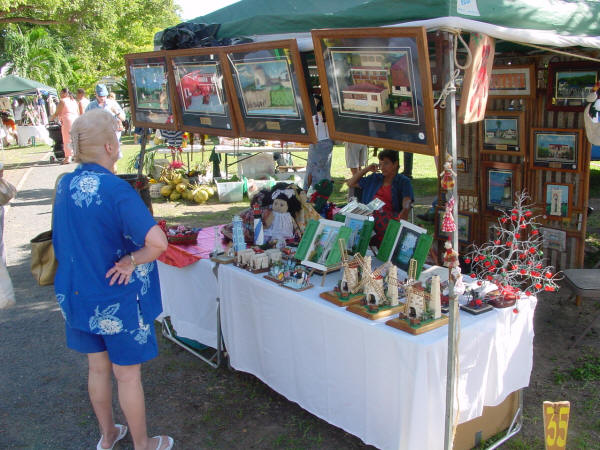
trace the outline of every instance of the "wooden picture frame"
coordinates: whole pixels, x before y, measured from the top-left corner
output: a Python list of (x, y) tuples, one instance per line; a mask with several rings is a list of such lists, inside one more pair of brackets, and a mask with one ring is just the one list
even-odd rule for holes
[(231, 106), (232, 97), (224, 78), (223, 67), (226, 63), (223, 48), (218, 47), (202, 48), (167, 51), (168, 66), (172, 74), (175, 94), (173, 103), (178, 116), (178, 128), (183, 131), (228, 137), (239, 137), (238, 129)]
[(373, 146), (435, 156), (438, 150), (436, 141), (431, 77), (425, 28), (419, 27), (385, 27), (381, 28), (330, 29), (311, 31), (330, 137), (335, 140), (361, 143)]
[(516, 192), (520, 191), (522, 187), (521, 165), (517, 164), (487, 161), (482, 161), (481, 165), (483, 177), (482, 190), (482, 210), (495, 211), (508, 209), (513, 207)]
[(295, 39), (238, 45), (223, 48), (227, 61), (223, 67), (226, 80), (230, 91), (235, 99), (232, 104), (240, 136), (273, 140), (294, 142), (315, 143), (317, 139), (312, 117), (313, 116), (303, 68)]
[(578, 172), (581, 170), (582, 158), (582, 130), (577, 129), (531, 128), (531, 152), (530, 165), (531, 169), (560, 171), (571, 172)]
[(544, 185), (544, 193), (543, 197), (544, 203), (544, 217), (548, 220), (568, 219), (571, 217), (572, 209), (574, 202), (573, 196), (574, 188), (573, 184), (549, 182)]
[(480, 152), (490, 154), (499, 154), (524, 155), (526, 142), (524, 111), (487, 111), (480, 127), (482, 147)]
[(511, 65), (509, 66), (497, 66), (492, 68), (492, 72), (490, 82), (488, 93), (488, 97), (493, 98), (534, 98), (536, 94), (535, 65)]
[(172, 80), (168, 67), (166, 52), (159, 51), (124, 55), (125, 59), (132, 121), (136, 127), (161, 129), (175, 131), (177, 130), (177, 116), (172, 103), (173, 95)]
[(586, 98), (600, 78), (600, 63), (589, 61), (563, 61), (561, 62), (551, 62), (548, 67), (547, 97), (546, 108), (553, 111), (561, 111), (582, 112), (587, 104)]

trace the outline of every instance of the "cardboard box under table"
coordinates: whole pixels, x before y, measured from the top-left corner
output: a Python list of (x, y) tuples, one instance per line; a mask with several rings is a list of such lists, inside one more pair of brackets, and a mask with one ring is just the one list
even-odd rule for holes
[[(447, 326), (416, 336), (385, 326), (385, 320), (370, 321), (318, 297), (322, 290), (331, 290), (341, 276), (339, 272), (328, 275), (325, 285), (301, 292), (286, 290), (262, 278), (232, 266), (220, 265), (219, 270), (219, 293), (223, 336), (233, 368), (253, 374), (275, 390), (313, 414), (379, 448), (386, 449), (442, 449), (444, 440), (447, 349)], [(460, 312), (459, 373), (459, 423), (465, 423), (483, 415), (485, 406), (498, 406), (515, 391), (528, 386), (532, 367), (533, 339), (533, 316), (537, 299), (530, 297), (519, 301), (517, 315), (511, 307), (478, 316)], [(475, 444), (477, 432), (489, 433), (476, 424), (464, 425), (467, 442)], [(478, 429), (469, 431), (471, 425)]]

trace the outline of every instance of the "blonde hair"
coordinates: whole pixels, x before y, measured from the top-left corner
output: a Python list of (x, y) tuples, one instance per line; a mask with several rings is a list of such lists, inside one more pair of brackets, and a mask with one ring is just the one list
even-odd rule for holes
[(82, 163), (98, 161), (104, 149), (105, 144), (114, 145), (118, 145), (118, 140), (116, 134), (118, 127), (118, 123), (112, 114), (102, 109), (93, 109), (78, 117), (73, 123), (70, 133), (72, 145), (74, 152), (74, 160)]

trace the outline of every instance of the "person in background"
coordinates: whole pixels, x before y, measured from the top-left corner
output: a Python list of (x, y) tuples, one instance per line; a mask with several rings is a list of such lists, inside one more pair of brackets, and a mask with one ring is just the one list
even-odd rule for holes
[(307, 191), (315, 184), (324, 179), (331, 180), (330, 168), (331, 170), (331, 161), (333, 146), (333, 142), (329, 137), (325, 115), (324, 115), (322, 98), (316, 94), (314, 97), (316, 104), (316, 114), (312, 117), (318, 140), (317, 144), (310, 144), (307, 158), (306, 175), (304, 187)]
[(15, 141), (18, 145), (18, 136), (16, 124), (14, 119), (10, 110), (0, 111), (0, 116), (2, 123), (2, 127), (5, 131), (5, 135), (3, 138), (4, 142), (3, 143), (5, 147), (10, 145), (8, 138), (10, 135)]
[(72, 153), (72, 146), (70, 132), (73, 122), (79, 115), (79, 109), (77, 103), (68, 88), (63, 88), (60, 92), (60, 101), (53, 116), (51, 116), (50, 120), (58, 119), (61, 124), (61, 131), (63, 140), (64, 158), (61, 164), (67, 164), (71, 162)]
[[(362, 191), (361, 202), (367, 204), (375, 198), (382, 200), (385, 204), (382, 208), (374, 212), (376, 234), (372, 240), (373, 245), (379, 246), (390, 219), (398, 220), (402, 219), (407, 220), (414, 197), (412, 185), (409, 178), (399, 173), (399, 160), (398, 151), (385, 149), (378, 153), (379, 164), (372, 164), (357, 172), (347, 183), (349, 187), (361, 187)], [(368, 172), (373, 172), (370, 176), (365, 176)]]
[(101, 433), (96, 449), (110, 449), (127, 434), (128, 427), (114, 422), (112, 404), (112, 373), (117, 381), (119, 403), (128, 423), (135, 449), (172, 449), (173, 439), (167, 436), (148, 437), (147, 430), (144, 395), (141, 377), (141, 364), (157, 356), (158, 348), (153, 321), (162, 311), (158, 271), (155, 261), (167, 248), (166, 236), (156, 223), (138, 194), (129, 184), (111, 172), (118, 157), (119, 143), (115, 133), (117, 123), (113, 115), (105, 110), (94, 109), (76, 119), (71, 130), (77, 162), (81, 163), (74, 171), (63, 176), (58, 183), (53, 211), (53, 244), (58, 266), (54, 282), (57, 301), (65, 318), (66, 341), (69, 348), (87, 355), (89, 366), (88, 390)]
[(86, 110), (87, 107), (90, 102), (88, 98), (84, 89), (82, 88), (78, 88), (76, 96), (76, 100), (78, 104), (79, 112), (80, 115), (83, 115)]
[(25, 108), (25, 103), (24, 98), (20, 97), (16, 99), (16, 105), (13, 106), (14, 119), (17, 126), (22, 125)]
[(51, 118), (55, 115), (57, 106), (59, 102), (59, 101), (56, 97), (52, 96), (51, 95), (48, 99), (48, 107), (49, 117), (50, 117), (49, 121), (50, 121), (54, 120)]
[[(366, 145), (346, 142), (345, 145), (345, 155), (346, 165), (350, 170), (353, 177), (362, 167), (366, 165), (368, 148)], [(348, 195), (348, 200), (355, 195), (355, 188), (349, 188)]]
[[(108, 98), (108, 90), (104, 84), (97, 84), (95, 89), (96, 99), (90, 102), (87, 106), (85, 111), (89, 111), (95, 109), (107, 109), (115, 118), (119, 119), (121, 126), (118, 128), (122, 128), (122, 123), (126, 118), (126, 117), (122, 109), (115, 100)], [(121, 135), (121, 129), (118, 129), (116, 132), (119, 140)]]
[(4, 164), (0, 162), (0, 309), (15, 305), (15, 298), (14, 291), (11, 279), (7, 269), (5, 249), (3, 240), (4, 228), (4, 206), (9, 202), (16, 192), (13, 186), (3, 180), (4, 169), (3, 168)]
[(46, 103), (43, 97), (43, 95), (40, 89), (37, 89), (37, 98), (35, 104), (37, 113), (40, 119), (41, 124), (45, 126), (46, 125), (48, 124), (48, 117), (46, 107)]

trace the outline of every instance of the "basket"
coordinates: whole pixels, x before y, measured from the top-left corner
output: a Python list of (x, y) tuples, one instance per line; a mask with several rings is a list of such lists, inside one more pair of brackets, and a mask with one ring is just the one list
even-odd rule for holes
[(161, 188), (165, 186), (165, 183), (162, 183), (158, 182), (156, 183), (150, 184), (149, 192), (150, 198), (156, 199), (161, 197)]
[(197, 241), (198, 231), (188, 231), (183, 234), (173, 235), (167, 235), (167, 239), (169, 243), (179, 245), (196, 245)]
[(198, 231), (191, 230), (187, 229), (175, 235), (169, 234), (168, 230), (175, 229), (178, 227), (166, 227), (166, 220), (159, 220), (158, 224), (165, 234), (169, 243), (179, 245), (196, 245), (197, 243)]

